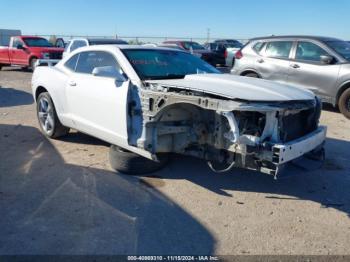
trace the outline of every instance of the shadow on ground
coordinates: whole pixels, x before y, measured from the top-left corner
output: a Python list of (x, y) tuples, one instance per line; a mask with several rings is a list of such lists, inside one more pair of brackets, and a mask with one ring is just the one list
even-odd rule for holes
[[(36, 128), (26, 126), (0, 125), (0, 229), (0, 254), (144, 254), (210, 254), (214, 252), (215, 240), (205, 227), (184, 210), (157, 190), (146, 186), (139, 178), (121, 175), (109, 171), (66, 164), (51, 142), (44, 138)], [(70, 139), (75, 142), (80, 139), (73, 135)], [(84, 141), (90, 139), (82, 135)]]
[(203, 160), (180, 156), (175, 156), (168, 168), (168, 172), (159, 172), (156, 176), (169, 179), (185, 179), (204, 188), (221, 195), (228, 197), (233, 197), (235, 191), (264, 193), (267, 199), (281, 199), (293, 201), (306, 200), (317, 202), (324, 208), (332, 207), (350, 216), (350, 152), (349, 154), (350, 142), (328, 138), (326, 144), (326, 159), (322, 166), (314, 170), (307, 170), (308, 165), (303, 167), (292, 165), (286, 167), (280, 178), (274, 181), (273, 177), (255, 172), (238, 169), (234, 169), (228, 173), (218, 174), (211, 172)]
[(3, 107), (8, 107), (24, 105), (28, 105), (33, 103), (33, 96), (29, 93), (19, 90), (11, 88), (7, 88), (0, 86), (0, 108)]

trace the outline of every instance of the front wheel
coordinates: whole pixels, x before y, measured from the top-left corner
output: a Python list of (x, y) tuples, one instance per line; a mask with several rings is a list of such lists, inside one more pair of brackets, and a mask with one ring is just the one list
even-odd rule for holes
[(138, 175), (156, 172), (162, 168), (167, 164), (168, 160), (168, 156), (169, 155), (165, 154), (158, 156), (159, 162), (153, 161), (122, 148), (114, 145), (111, 145), (109, 152), (109, 158), (111, 167), (115, 170), (125, 174), (132, 175)]
[(57, 138), (61, 136), (65, 135), (69, 132), (69, 128), (63, 126), (58, 118), (54, 105), (50, 96), (48, 92), (43, 92), (38, 96), (37, 101), (37, 116), (39, 123), (41, 129), (45, 136), (49, 137), (50, 138)]
[(346, 118), (350, 119), (350, 88), (349, 88), (343, 92), (339, 99), (339, 101), (338, 106), (340, 111)]

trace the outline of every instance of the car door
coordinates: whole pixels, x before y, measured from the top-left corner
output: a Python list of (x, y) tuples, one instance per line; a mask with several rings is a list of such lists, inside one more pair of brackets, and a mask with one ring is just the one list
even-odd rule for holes
[(113, 54), (103, 51), (87, 51), (79, 53), (79, 57), (74, 72), (68, 78), (66, 89), (66, 98), (68, 103), (69, 113), (74, 124), (77, 129), (84, 132), (111, 142), (114, 141), (126, 141), (127, 137), (127, 97), (129, 85), (129, 80), (121, 82), (112, 77), (102, 76), (97, 76), (93, 75), (93, 69), (112, 66), (119, 70), (121, 70), (117, 61)]
[(20, 38), (16, 37), (14, 37), (12, 43), (11, 48), (10, 46), (9, 52), (10, 60), (12, 64), (21, 65), (27, 65), (28, 63), (28, 52), (25, 48), (25, 44), (24, 43)]
[(260, 51), (261, 56), (257, 56), (255, 63), (255, 67), (257, 68), (257, 71), (263, 79), (266, 79), (284, 83), (287, 82), (288, 73), (290, 61), (289, 61), (293, 44), (293, 41), (280, 40), (276, 41), (270, 41), (266, 43), (261, 52)]
[(333, 93), (329, 91), (335, 87), (340, 67), (336, 62), (335, 57), (333, 63), (329, 64), (324, 64), (321, 60), (321, 56), (333, 56), (315, 41), (302, 40), (297, 42), (293, 57), (294, 59), (291, 63), (287, 83), (310, 90), (321, 97), (327, 100), (327, 93)]

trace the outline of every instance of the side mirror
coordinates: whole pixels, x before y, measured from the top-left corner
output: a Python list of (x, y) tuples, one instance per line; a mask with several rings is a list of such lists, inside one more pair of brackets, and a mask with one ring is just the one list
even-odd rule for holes
[(332, 64), (334, 61), (334, 57), (326, 55), (322, 55), (321, 57), (320, 55), (320, 61), (324, 64)]
[(116, 79), (116, 81), (121, 82), (125, 82), (126, 80), (125, 76), (122, 74), (120, 72), (117, 67), (111, 66), (106, 66), (102, 67), (95, 67), (92, 72), (92, 73), (94, 76), (107, 77)]
[(24, 50), (25, 49), (23, 45), (21, 44), (17, 44), (16, 48), (19, 49)]

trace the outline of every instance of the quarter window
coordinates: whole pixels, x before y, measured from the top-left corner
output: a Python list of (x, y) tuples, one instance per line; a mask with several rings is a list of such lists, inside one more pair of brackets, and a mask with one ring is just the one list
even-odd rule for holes
[(253, 49), (255, 52), (260, 53), (263, 48), (263, 47), (265, 43), (263, 42), (258, 42), (254, 44)]
[(265, 53), (267, 57), (280, 58), (288, 58), (290, 53), (290, 52), (293, 42), (289, 41), (276, 41), (274, 42), (268, 42), (267, 45)]
[(75, 69), (79, 55), (80, 54), (77, 54), (75, 55), (68, 60), (64, 65), (69, 69), (73, 71), (75, 71)]
[(298, 42), (296, 54), (296, 60), (303, 60), (307, 61), (320, 62), (321, 60), (321, 56), (328, 55), (328, 53), (323, 49), (317, 45), (313, 43), (309, 42)]
[(97, 67), (102, 67), (111, 66), (115, 67), (116, 70), (120, 70), (120, 68), (117, 62), (113, 56), (112, 54), (106, 52), (100, 51), (90, 51), (88, 52), (84, 52), (80, 53), (79, 59), (76, 68), (76, 72), (90, 74), (92, 74), (93, 69)]

